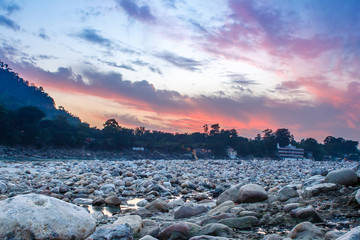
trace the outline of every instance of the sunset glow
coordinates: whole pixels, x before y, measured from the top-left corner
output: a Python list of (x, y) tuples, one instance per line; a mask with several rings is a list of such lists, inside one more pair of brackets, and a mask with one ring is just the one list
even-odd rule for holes
[(70, 0), (54, 1), (0, 0), (0, 60), (4, 61), (23, 78), (38, 86), (42, 86), (54, 99), (57, 106), (61, 106), (91, 125), (99, 127), (109, 118), (115, 118), (121, 126), (130, 127), (144, 126), (148, 129), (175, 132), (188, 132), (201, 131), (204, 124), (219, 123), (222, 128), (236, 128), (241, 136), (253, 138), (265, 129), (288, 128), (298, 140), (311, 136), (321, 141), (329, 135), (360, 141), (360, 2), (356, 0), (298, 0), (284, 1), (276, 0), (264, 1), (234, 0), (195, 1), (185, 0), (110, 0), (106, 1)]

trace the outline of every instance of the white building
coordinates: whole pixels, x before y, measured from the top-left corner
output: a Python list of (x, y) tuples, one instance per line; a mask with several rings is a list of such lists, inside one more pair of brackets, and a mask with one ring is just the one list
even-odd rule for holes
[(294, 145), (293, 147), (290, 143), (288, 146), (284, 147), (280, 147), (279, 144), (277, 144), (278, 152), (279, 157), (282, 159), (303, 159), (304, 157), (304, 149), (300, 148), (296, 148)]

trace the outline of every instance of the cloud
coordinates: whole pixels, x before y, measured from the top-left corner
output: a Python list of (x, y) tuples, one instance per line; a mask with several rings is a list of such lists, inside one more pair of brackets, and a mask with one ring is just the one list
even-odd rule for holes
[(20, 26), (17, 24), (12, 20), (2, 15), (0, 15), (0, 25), (1, 25), (8, 28), (13, 30), (16, 31), (20, 30)]
[(19, 5), (15, 3), (12, 2), (8, 2), (4, 0), (0, 0), (0, 8), (4, 10), (5, 10), (7, 15), (11, 15), (12, 13), (20, 10), (21, 9)]
[(198, 71), (199, 69), (198, 67), (202, 66), (202, 63), (199, 61), (194, 60), (189, 58), (184, 58), (186, 57), (179, 56), (173, 53), (167, 52), (163, 52), (156, 55), (157, 57), (162, 59), (180, 68), (190, 71)]
[(146, 66), (151, 65), (149, 63), (142, 61), (138, 59), (139, 60), (132, 61), (133, 64), (140, 66)]
[(40, 28), (37, 35), (39, 35), (37, 36), (45, 40), (50, 40), (50, 37), (46, 34), (45, 30), (46, 29)]
[(112, 42), (108, 39), (100, 35), (97, 30), (90, 28), (85, 28), (80, 32), (74, 35), (75, 36), (91, 43), (99, 45), (105, 47), (110, 47), (112, 44)]
[(127, 64), (120, 64), (120, 65), (114, 62), (110, 61), (105, 61), (100, 59), (96, 59), (99, 61), (108, 65), (109, 66), (113, 67), (120, 68), (132, 71), (135, 71), (135, 69), (131, 66)]
[(246, 74), (242, 74), (232, 73), (231, 74), (227, 74), (227, 77), (229, 77), (231, 81), (230, 85), (231, 84), (233, 84), (245, 86), (254, 85), (258, 85), (258, 83), (254, 80), (249, 79)]
[(156, 73), (160, 75), (163, 75), (160, 69), (156, 67), (153, 66), (149, 66), (149, 70), (154, 73)]
[(138, 6), (134, 1), (130, 0), (117, 0), (117, 3), (129, 16), (134, 18), (143, 22), (151, 22), (155, 21), (156, 18), (152, 15), (150, 8), (148, 5)]

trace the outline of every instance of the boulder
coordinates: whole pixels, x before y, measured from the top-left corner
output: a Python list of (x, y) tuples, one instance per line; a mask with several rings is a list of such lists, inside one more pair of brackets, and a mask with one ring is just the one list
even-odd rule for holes
[(306, 207), (301, 207), (294, 209), (290, 212), (291, 217), (303, 220), (317, 222), (322, 222), (322, 220), (321, 218), (312, 206), (308, 206)]
[(203, 226), (210, 223), (216, 223), (223, 219), (230, 218), (236, 218), (236, 215), (232, 213), (225, 213), (217, 215), (210, 217), (209, 217), (201, 221), (200, 225)]
[(356, 202), (360, 205), (360, 190), (359, 188), (356, 192), (355, 197)]
[(239, 201), (243, 203), (247, 203), (260, 202), (265, 200), (268, 199), (268, 196), (264, 188), (259, 185), (255, 184), (247, 184), (243, 186), (242, 186), (239, 191)]
[(320, 183), (322, 184), (317, 184), (313, 186), (309, 187), (306, 187), (303, 192), (302, 195), (303, 198), (310, 198), (314, 196), (318, 195), (321, 193), (326, 193), (330, 191), (338, 190), (338, 188), (336, 184), (334, 183)]
[(2, 194), (6, 193), (7, 189), (7, 185), (5, 181), (0, 181), (0, 194)]
[(118, 218), (113, 224), (116, 225), (121, 225), (126, 223), (130, 226), (133, 233), (139, 233), (142, 227), (142, 218), (138, 215), (126, 215)]
[(147, 235), (143, 237), (138, 240), (156, 240), (158, 239), (154, 237), (149, 235)]
[(268, 234), (270, 235), (265, 235), (263, 239), (261, 240), (283, 240), (283, 239), (280, 235), (276, 234)]
[(169, 210), (169, 204), (163, 200), (162, 199), (158, 199), (148, 204), (145, 208), (146, 209), (151, 212), (153, 213), (162, 212), (168, 212)]
[(195, 235), (207, 235), (225, 237), (231, 237), (233, 233), (230, 227), (220, 223), (211, 223), (202, 227), (197, 231)]
[(176, 223), (169, 226), (162, 231), (160, 233), (158, 237), (161, 240), (186, 240), (190, 238), (190, 230), (188, 226), (186, 224), (182, 223)]
[(10, 238), (11, 239), (84, 239), (88, 236), (95, 230), (96, 224), (95, 220), (85, 209), (69, 203), (47, 196), (35, 194), (30, 194), (26, 195), (20, 195), (6, 200), (0, 201), (0, 239)]
[(300, 207), (300, 204), (298, 203), (290, 203), (285, 205), (283, 210), (284, 210), (285, 213), (288, 213), (295, 209)]
[(208, 211), (208, 208), (204, 206), (200, 205), (195, 205), (185, 204), (177, 209), (174, 213), (174, 218), (177, 219), (182, 218), (186, 218), (202, 214), (203, 213)]
[(86, 240), (113, 240), (117, 239), (122, 240), (133, 240), (133, 239), (130, 226), (127, 224), (123, 224), (119, 225), (108, 225), (97, 228), (97, 230)]
[(258, 222), (259, 222), (257, 218), (253, 216), (244, 216), (246, 217), (232, 218), (227, 218), (219, 221), (219, 223), (229, 226), (230, 228), (243, 229), (247, 229), (252, 227), (258, 224)]
[(227, 201), (238, 202), (239, 194), (239, 187), (235, 186), (232, 187), (226, 190), (222, 193), (221, 193), (216, 202), (216, 205), (221, 205), (223, 203)]
[(333, 183), (347, 186), (354, 185), (358, 182), (358, 177), (356, 173), (351, 169), (345, 168), (341, 169), (332, 171), (330, 173), (329, 172), (325, 178), (325, 182), (329, 183)]
[(348, 232), (344, 235), (338, 238), (337, 240), (356, 240), (360, 239), (360, 226), (358, 227), (357, 227)]
[(229, 201), (224, 202), (213, 209), (209, 211), (208, 215), (211, 216), (219, 215), (220, 214), (230, 212), (231, 209), (235, 206), (234, 202), (229, 200)]
[(92, 199), (86, 198), (75, 198), (73, 201), (74, 204), (81, 205), (91, 205), (93, 201)]
[(278, 193), (279, 200), (282, 201), (282, 202), (294, 197), (298, 197), (299, 195), (295, 187), (287, 186), (286, 186), (282, 188)]
[(318, 227), (313, 224), (309, 222), (302, 222), (294, 227), (291, 231), (289, 235), (291, 239), (312, 240), (323, 240), (324, 238), (324, 236), (322, 232)]
[(100, 192), (101, 190), (104, 194), (108, 194), (112, 192), (115, 192), (115, 185), (113, 184), (106, 184), (100, 187)]
[(224, 237), (220, 237), (205, 235), (199, 235), (201, 236), (196, 236), (189, 239), (190, 240), (228, 240), (228, 238)]
[(106, 198), (105, 198), (104, 202), (106, 203), (104, 204), (111, 205), (117, 206), (121, 204), (121, 202), (120, 198), (116, 197), (118, 196), (111, 195), (113, 196), (110, 196)]

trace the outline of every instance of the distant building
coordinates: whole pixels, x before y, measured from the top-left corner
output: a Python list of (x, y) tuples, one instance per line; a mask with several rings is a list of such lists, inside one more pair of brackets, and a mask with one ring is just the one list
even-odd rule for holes
[(135, 151), (144, 151), (144, 147), (132, 147), (132, 150)]
[(304, 157), (304, 149), (300, 148), (296, 148), (294, 145), (293, 147), (290, 143), (288, 146), (284, 147), (280, 147), (278, 143), (277, 147), (278, 149), (278, 154), (281, 159), (303, 159)]

